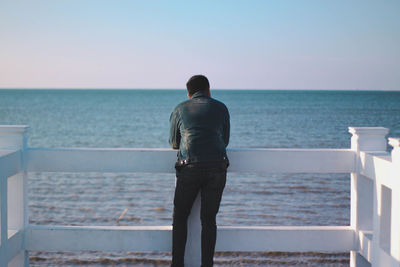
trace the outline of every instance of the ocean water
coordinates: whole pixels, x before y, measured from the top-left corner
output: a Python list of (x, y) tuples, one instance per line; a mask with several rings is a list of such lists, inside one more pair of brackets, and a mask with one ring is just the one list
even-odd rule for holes
[[(35, 147), (168, 147), (169, 116), (174, 107), (186, 98), (185, 90), (0, 90), (0, 124), (30, 124), (28, 146)], [(382, 126), (390, 129), (389, 136), (400, 136), (400, 92), (356, 91), (285, 91), (217, 90), (212, 92), (212, 96), (226, 104), (231, 114), (231, 139), (229, 147), (308, 148), (348, 148), (351, 144), (347, 126)], [(30, 224), (85, 225), (171, 225), (174, 178), (174, 174), (120, 173), (29, 173), (29, 191)], [(229, 173), (217, 221), (219, 225), (348, 225), (350, 209), (349, 174), (241, 174)], [(77, 253), (63, 252), (56, 253), (30, 252), (32, 266), (167, 266), (170, 259), (170, 253), (116, 253), (94, 252)], [(348, 254), (296, 253), (277, 253), (216, 253), (216, 266), (348, 266)], [(126, 213), (122, 219), (117, 220), (126, 208)]]

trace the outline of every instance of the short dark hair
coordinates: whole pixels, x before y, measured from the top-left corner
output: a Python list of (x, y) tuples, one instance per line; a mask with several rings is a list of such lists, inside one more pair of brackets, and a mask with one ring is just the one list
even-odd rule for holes
[(189, 94), (189, 95), (193, 95), (195, 93), (199, 91), (208, 91), (210, 88), (209, 82), (207, 78), (203, 75), (195, 75), (191, 77), (186, 84), (187, 90)]

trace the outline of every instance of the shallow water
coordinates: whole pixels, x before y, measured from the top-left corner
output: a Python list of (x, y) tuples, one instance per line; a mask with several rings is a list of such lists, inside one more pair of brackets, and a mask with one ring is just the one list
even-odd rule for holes
[[(173, 210), (174, 174), (127, 173), (109, 174), (99, 173), (29, 173), (29, 193), (30, 223), (35, 224), (99, 225), (172, 225), (171, 215)], [(284, 175), (264, 175), (229, 173), (218, 217), (218, 225), (349, 225), (349, 175), (310, 174)], [(118, 220), (125, 209), (124, 217)]]

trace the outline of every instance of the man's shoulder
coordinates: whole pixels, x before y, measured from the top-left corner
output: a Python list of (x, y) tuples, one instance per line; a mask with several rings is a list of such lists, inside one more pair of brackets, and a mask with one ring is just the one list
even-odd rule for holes
[[(201, 98), (203, 99), (199, 100), (203, 102), (204, 100), (212, 105), (227, 111), (228, 110), (225, 104), (222, 102), (213, 98), (209, 97), (205, 98)], [(198, 103), (198, 99), (189, 99), (180, 103), (174, 108), (174, 112), (177, 112), (183, 109), (188, 106), (193, 105), (191, 104), (196, 104)]]
[(220, 109), (224, 111), (228, 112), (228, 109), (226, 105), (222, 102), (213, 98), (210, 98), (210, 99), (213, 103), (216, 106)]
[(188, 100), (186, 100), (180, 103), (174, 108), (174, 112), (178, 111), (179, 110), (185, 106), (191, 103), (189, 102), (191, 101), (189, 98)]
[(213, 101), (216, 105), (220, 105), (221, 107), (225, 107), (226, 109), (226, 105), (222, 102), (216, 99), (212, 98), (210, 98), (212, 102)]

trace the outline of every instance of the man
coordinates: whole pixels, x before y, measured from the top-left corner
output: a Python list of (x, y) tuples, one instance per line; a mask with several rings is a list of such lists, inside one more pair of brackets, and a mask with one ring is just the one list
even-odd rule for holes
[(210, 97), (210, 88), (208, 79), (202, 75), (194, 75), (186, 84), (189, 100), (181, 103), (175, 108), (170, 117), (170, 143), (174, 149), (179, 149), (175, 166), (177, 180), (174, 199), (173, 232), (172, 267), (184, 266), (184, 258), (187, 233), (187, 220), (194, 201), (199, 191), (201, 192), (201, 210), (200, 215), (202, 227), (201, 238), (201, 252), (202, 262), (201, 266), (205, 267), (212, 266), (216, 239), (216, 216), (218, 212), (223, 191), (226, 181), (226, 171), (229, 164), (226, 152), (226, 147), (229, 142), (230, 124), (228, 111), (225, 105)]

